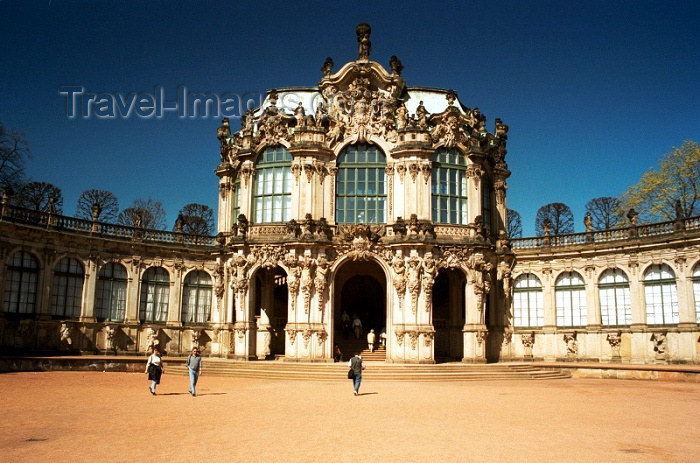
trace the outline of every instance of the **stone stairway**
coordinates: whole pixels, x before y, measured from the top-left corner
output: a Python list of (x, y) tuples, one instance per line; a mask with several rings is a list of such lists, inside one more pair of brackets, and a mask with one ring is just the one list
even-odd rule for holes
[[(537, 368), (527, 364), (473, 364), (451, 363), (428, 365), (387, 364), (382, 362), (366, 361), (366, 369), (363, 374), (363, 379), (370, 381), (451, 381), (495, 380), (542, 380), (571, 378), (570, 374), (554, 369)], [(347, 363), (306, 363), (275, 361), (255, 361), (247, 362), (206, 358), (203, 362), (205, 375), (225, 377), (259, 378), (274, 379), (324, 381), (346, 381)], [(170, 366), (166, 365), (166, 374), (186, 375), (186, 367), (175, 364)]]

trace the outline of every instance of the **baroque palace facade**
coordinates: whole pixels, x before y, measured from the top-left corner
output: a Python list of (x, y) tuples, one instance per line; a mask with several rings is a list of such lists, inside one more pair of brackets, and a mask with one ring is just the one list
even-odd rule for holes
[(244, 360), (282, 358), (287, 361), (332, 362), (334, 344), (348, 343), (341, 328), (345, 317), (361, 319), (364, 329), (386, 334), (386, 362), (403, 363), (517, 361), (537, 359), (645, 363), (700, 363), (700, 218), (682, 218), (666, 223), (638, 225), (633, 214), (628, 228), (558, 236), (512, 239), (506, 236), (506, 182), (510, 174), (505, 159), (508, 127), (496, 118), (493, 133), (487, 130), (485, 116), (461, 103), (454, 91), (406, 86), (400, 61), (393, 56), (387, 69), (370, 59), (369, 25), (357, 27), (359, 57), (336, 70), (328, 57), (318, 87), (269, 90), (261, 106), (245, 114), (239, 132), (232, 133), (227, 118), (218, 129), (221, 160), (215, 172), (219, 179), (218, 236), (212, 237), (126, 227), (100, 222), (98, 207), (91, 221), (17, 208), (7, 192), (3, 193), (0, 220), (0, 349), (7, 354), (101, 352), (143, 354), (157, 344), (169, 355), (183, 355), (197, 344), (206, 355)]

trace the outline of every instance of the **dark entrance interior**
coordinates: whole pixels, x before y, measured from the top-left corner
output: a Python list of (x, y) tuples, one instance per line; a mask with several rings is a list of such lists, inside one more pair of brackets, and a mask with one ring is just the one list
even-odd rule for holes
[[(380, 334), (386, 327), (387, 314), (386, 307), (386, 280), (383, 271), (379, 265), (370, 261), (356, 261), (344, 264), (339, 271), (335, 280), (336, 284), (334, 307), (334, 342), (339, 345), (343, 354), (343, 359), (347, 359), (357, 350), (363, 351), (365, 358), (369, 355), (366, 336), (370, 329), (375, 330), (377, 346), (380, 347)], [(348, 329), (343, 319), (347, 316), (351, 323), (357, 315), (362, 324), (362, 332), (358, 340), (353, 333), (352, 326)], [(385, 354), (385, 349), (378, 349), (383, 360)]]
[(276, 267), (272, 269), (260, 269), (255, 273), (254, 316), (259, 329), (270, 330), (270, 354), (267, 358), (274, 359), (276, 355), (284, 355), (285, 349), (285, 328), (287, 323), (288, 307), (288, 301), (287, 274), (282, 268)]
[(465, 290), (466, 280), (464, 275), (460, 270), (441, 269), (436, 277), (433, 289), (433, 324), (436, 331), (435, 336), (435, 353), (436, 361), (448, 361), (461, 360), (463, 356), (463, 335), (462, 331), (465, 321)]

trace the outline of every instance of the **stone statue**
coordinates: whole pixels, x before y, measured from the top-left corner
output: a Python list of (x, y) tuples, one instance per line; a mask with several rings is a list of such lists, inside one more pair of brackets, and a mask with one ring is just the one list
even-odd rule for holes
[(424, 105), (423, 101), (420, 101), (419, 105), (416, 110), (416, 121), (419, 128), (426, 129), (428, 126), (427, 117), (428, 113)]
[(63, 343), (69, 346), (72, 345), (71, 333), (71, 329), (70, 325), (66, 323), (62, 323), (60, 329), (60, 339), (61, 343)]
[(586, 232), (592, 232), (593, 230), (593, 224), (592, 217), (590, 212), (591, 211), (587, 212), (584, 218), (584, 225), (586, 229)]
[(244, 214), (239, 214), (237, 218), (237, 224), (236, 235), (241, 237), (246, 238), (249, 227), (249, 222)]
[(370, 36), (371, 32), (371, 27), (365, 23), (360, 23), (356, 28), (356, 32), (358, 44), (358, 60), (365, 60), (369, 59), (371, 48)]
[(334, 65), (334, 63), (331, 57), (327, 57), (323, 64), (323, 65), (321, 69), (322, 72), (324, 77), (327, 77), (331, 75)]
[(405, 237), (407, 232), (407, 228), (405, 220), (400, 216), (396, 218), (396, 222), (395, 223), (392, 227), (394, 234), (403, 237)]
[(316, 127), (322, 127), (323, 125), (323, 120), (325, 112), (325, 108), (323, 103), (319, 102), (316, 109), (314, 118)]
[(391, 56), (389, 64), (393, 74), (400, 75), (403, 69), (403, 66), (400, 60), (395, 56)]
[(627, 217), (633, 227), (637, 225), (638, 213), (632, 208), (627, 212)]
[(406, 107), (402, 102), (396, 110), (396, 126), (397, 130), (406, 128), (408, 121), (408, 112)]
[(295, 110), (294, 113), (297, 125), (295, 126), (300, 127), (304, 127), (305, 125), (305, 111), (302, 102), (299, 102), (298, 106)]

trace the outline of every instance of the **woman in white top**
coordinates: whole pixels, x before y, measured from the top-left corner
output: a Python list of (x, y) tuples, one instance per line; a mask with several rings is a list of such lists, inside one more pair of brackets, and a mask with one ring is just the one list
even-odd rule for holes
[(160, 379), (163, 372), (163, 364), (161, 356), (158, 347), (154, 346), (153, 348), (153, 352), (148, 358), (147, 364), (145, 373), (148, 374), (148, 378), (151, 382), (149, 389), (152, 395), (156, 395), (156, 386), (160, 383)]

